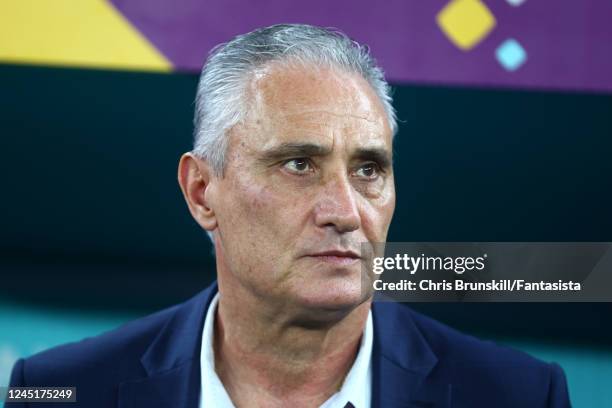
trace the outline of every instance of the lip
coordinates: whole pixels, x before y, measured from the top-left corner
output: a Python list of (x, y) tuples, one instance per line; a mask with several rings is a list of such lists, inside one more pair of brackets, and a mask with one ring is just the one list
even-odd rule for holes
[(330, 263), (338, 265), (349, 265), (360, 261), (361, 258), (356, 252), (348, 250), (349, 251), (341, 250), (329, 250), (310, 254), (308, 256), (316, 259), (323, 262)]

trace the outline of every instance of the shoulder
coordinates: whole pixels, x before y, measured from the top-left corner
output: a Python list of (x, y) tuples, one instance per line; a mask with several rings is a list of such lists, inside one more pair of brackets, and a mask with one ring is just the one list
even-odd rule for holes
[(522, 351), (507, 347), (488, 340), (484, 340), (462, 332), (404, 306), (405, 313), (408, 313), (423, 336), (441, 361), (456, 364), (478, 364), (513, 365), (533, 367), (542, 367), (546, 364)]
[(378, 304), (375, 308), (382, 319), (395, 320), (394, 326), (412, 327), (431, 349), (440, 362), (445, 362), (455, 364), (473, 363), (484, 364), (508, 364), (532, 366), (541, 366), (546, 364), (521, 351), (507, 347), (463, 333), (441, 322), (413, 310), (407, 305), (388, 302)]
[[(39, 353), (19, 361), (14, 370), (20, 370), (23, 383), (28, 385), (61, 384), (81, 384), (85, 382), (113, 378), (116, 382), (145, 373), (140, 363), (140, 358), (157, 335), (172, 317), (180, 305), (176, 305), (171, 307), (127, 323), (113, 330), (75, 342), (64, 344)], [(14, 371), (13, 376), (19, 376)]]
[(515, 405), (509, 402), (509, 406), (536, 406), (569, 407), (566, 380), (563, 371), (557, 364), (544, 362), (521, 351), (468, 335), (413, 310), (407, 306), (394, 303), (378, 305), (378, 311), (383, 319), (387, 318), (395, 320), (395, 325), (401, 324), (412, 328), (429, 348), (437, 360), (431, 375), (434, 381), (453, 384), (453, 388), (459, 395), (464, 394), (468, 400), (477, 396), (479, 401), (494, 401), (501, 395), (509, 401), (515, 401)]
[[(198, 354), (204, 315), (211, 298), (216, 291), (216, 284), (213, 284), (187, 301), (125, 324), (114, 330), (92, 337), (59, 346), (18, 361), (13, 368), (10, 382), (11, 386), (66, 386), (77, 387), (78, 406), (101, 407), (115, 406), (123, 388), (127, 399), (131, 398), (128, 389), (133, 389), (138, 384), (149, 384), (153, 381), (172, 378), (179, 383), (189, 381), (191, 372), (185, 370), (192, 366)], [(171, 372), (174, 377), (164, 375)]]

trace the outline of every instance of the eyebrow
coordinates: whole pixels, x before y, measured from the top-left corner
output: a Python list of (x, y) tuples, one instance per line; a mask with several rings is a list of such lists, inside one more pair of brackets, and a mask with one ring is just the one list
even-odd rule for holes
[(330, 149), (321, 145), (309, 143), (284, 143), (269, 149), (263, 152), (262, 156), (262, 160), (267, 161), (273, 161), (295, 156), (300, 157), (323, 156), (332, 152)]
[[(321, 145), (310, 143), (284, 143), (267, 150), (262, 153), (261, 160), (267, 162), (271, 162), (292, 157), (301, 157), (324, 156), (331, 153), (331, 149)], [(392, 164), (391, 152), (384, 148), (380, 147), (367, 147), (365, 148), (359, 148), (352, 154), (353, 158), (374, 161), (384, 168), (390, 168)]]
[(392, 168), (392, 157), (391, 153), (387, 149), (376, 147), (370, 148), (360, 148), (355, 152), (354, 157), (365, 161), (372, 161), (376, 163), (384, 169)]

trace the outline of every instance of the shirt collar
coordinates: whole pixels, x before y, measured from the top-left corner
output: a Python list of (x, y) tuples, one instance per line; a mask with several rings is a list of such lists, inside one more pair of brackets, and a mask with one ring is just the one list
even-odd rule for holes
[[(373, 328), (372, 313), (370, 309), (356, 358), (344, 381), (340, 390), (323, 403), (320, 408), (343, 408), (349, 401), (356, 408), (369, 408), (371, 399), (372, 370), (371, 359), (373, 344)], [(215, 363), (213, 344), (216, 309), (219, 301), (219, 292), (217, 292), (211, 302), (208, 309), (203, 326), (200, 359), (201, 381), (200, 408), (216, 407), (221, 408), (235, 408), (215, 370)]]
[(372, 313), (370, 309), (362, 337), (359, 350), (356, 358), (351, 368), (346, 377), (340, 390), (329, 398), (320, 408), (343, 408), (349, 401), (356, 408), (369, 408), (371, 399), (372, 370), (371, 365), (371, 359), (373, 344), (373, 328)]

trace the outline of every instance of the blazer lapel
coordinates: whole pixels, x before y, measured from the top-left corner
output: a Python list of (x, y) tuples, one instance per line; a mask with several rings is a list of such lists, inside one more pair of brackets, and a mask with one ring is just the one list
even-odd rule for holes
[(147, 374), (146, 377), (122, 383), (119, 388), (119, 408), (198, 408), (200, 388), (200, 360), (201, 336), (205, 315), (212, 298), (217, 291), (217, 285), (215, 283), (191, 299), (178, 306), (173, 316), (159, 333), (141, 358), (141, 362)]
[(409, 310), (404, 306), (389, 302), (373, 302), (372, 308), (375, 334), (372, 359), (373, 369), (372, 407), (407, 408), (441, 408), (450, 407), (451, 401), (451, 384), (435, 381), (430, 374), (437, 363), (437, 358), (419, 329), (415, 324)]

